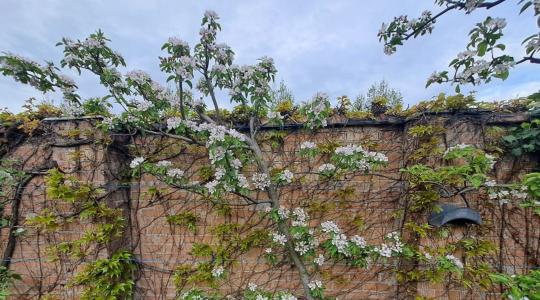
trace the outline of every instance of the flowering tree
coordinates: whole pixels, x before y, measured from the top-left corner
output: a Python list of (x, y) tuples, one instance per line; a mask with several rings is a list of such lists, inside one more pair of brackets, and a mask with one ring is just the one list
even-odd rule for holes
[[(385, 154), (368, 150), (366, 145), (344, 144), (303, 140), (294, 144), (294, 157), (275, 157), (267, 140), (281, 138), (265, 132), (266, 125), (283, 125), (291, 115), (283, 115), (271, 105), (272, 93), (270, 86), (277, 71), (271, 58), (262, 57), (255, 65), (235, 66), (233, 49), (216, 39), (221, 28), (216, 12), (209, 11), (203, 16), (199, 42), (193, 47), (173, 36), (161, 47), (165, 54), (160, 60), (161, 69), (174, 89), (166, 89), (142, 70), (134, 70), (122, 75), (117, 68), (127, 65), (121, 55), (110, 48), (108, 39), (99, 31), (83, 40), (62, 39), (58, 44), (65, 51), (60, 67), (96, 74), (108, 93), (103, 98), (84, 100), (78, 95), (76, 82), (61, 74), (61, 69), (50, 62), (44, 66), (10, 53), (0, 56), (0, 72), (44, 92), (60, 89), (65, 97), (64, 115), (80, 116), (98, 112), (105, 117), (99, 125), (106, 132), (140, 132), (144, 138), (133, 142), (129, 153), (128, 178), (133, 181), (158, 181), (163, 189), (151, 188), (147, 191), (153, 201), (167, 208), (167, 222), (172, 226), (181, 226), (197, 238), (189, 251), (192, 261), (170, 270), (158, 270), (172, 277), (178, 293), (184, 299), (217, 299), (240, 297), (244, 299), (331, 299), (325, 291), (327, 283), (343, 280), (339, 275), (368, 266), (377, 277), (377, 270), (398, 272), (404, 261), (421, 262), (430, 268), (424, 275), (402, 271), (404, 276), (434, 280), (447, 277), (463, 279), (465, 265), (451, 253), (454, 248), (428, 249), (405, 243), (399, 232), (385, 232), (372, 239), (366, 238), (367, 231), (359, 232), (361, 220), (343, 214), (347, 204), (339, 207), (315, 199), (330, 196), (322, 192), (331, 187), (340, 187), (341, 197), (351, 197), (351, 179), (359, 176), (378, 177), (403, 183), (402, 178), (391, 178), (376, 171), (388, 164)], [(50, 168), (46, 177), (48, 198), (61, 200), (77, 209), (81, 220), (99, 220), (99, 224), (80, 239), (55, 245), (50, 251), (59, 259), (80, 259), (89, 255), (93, 245), (108, 245), (127, 232), (123, 214), (102, 201), (108, 196), (105, 186), (98, 186)], [(430, 209), (435, 205), (433, 199), (440, 194), (447, 198), (477, 191), (485, 187), (495, 158), (472, 146), (459, 145), (439, 155), (448, 165), (437, 168), (418, 163), (403, 169), (412, 194), (432, 196), (421, 209)], [(127, 298), (134, 294), (137, 287), (135, 274), (151, 267), (136, 264), (135, 246), (130, 245), (109, 254), (107, 258), (94, 261), (77, 274), (70, 284), (84, 287), (83, 298)], [(277, 290), (268, 283), (241, 277), (249, 271), (239, 271), (238, 265), (251, 250), (267, 264), (264, 274), (292, 266), (298, 286)], [(331, 111), (328, 95), (318, 93), (298, 109), (308, 136), (326, 126)], [(47, 209), (27, 218), (27, 224), (43, 233), (72, 222), (73, 216), (63, 219), (60, 210)], [(196, 235), (201, 217), (195, 212), (202, 205), (211, 209), (207, 214), (226, 215), (226, 221), (211, 230), (220, 240), (215, 246)], [(233, 124), (225, 122), (218, 91), (228, 91), (229, 100), (237, 104), (247, 115), (246, 124)], [(176, 194), (190, 203), (178, 212), (172, 214), (166, 195)], [(112, 115), (106, 109), (112, 102), (124, 109), (120, 115)], [(16, 172), (4, 171), (1, 176), (14, 180)], [(229, 220), (233, 210), (237, 210), (239, 222)], [(350, 217), (345, 227), (337, 224), (345, 217)], [(187, 156), (185, 163), (172, 159)], [(251, 209), (247, 217), (246, 207)]]
[[(508, 77), (510, 68), (523, 63), (540, 64), (540, 59), (537, 55), (540, 49), (540, 33), (534, 33), (524, 38), (523, 43), (525, 52), (522, 58), (517, 58), (505, 53), (506, 45), (501, 40), (506, 23), (504, 18), (487, 17), (484, 21), (478, 23), (469, 33), (470, 40), (465, 51), (461, 52), (450, 63), (451, 71), (434, 72), (427, 81), (427, 86), (433, 83), (440, 83), (449, 82), (455, 85), (458, 93), (462, 84), (471, 84), (475, 85), (489, 82), (494, 78), (504, 79)], [(492, 1), (478, 0), (435, 0), (436, 4), (441, 7), (441, 11), (435, 13), (425, 10), (419, 18), (410, 18), (406, 16), (395, 17), (389, 24), (383, 23), (378, 35), (380, 41), (384, 41), (384, 52), (389, 55), (393, 54), (399, 45), (401, 45), (407, 40), (432, 33), (436, 20), (453, 11), (462, 11), (466, 14), (470, 14), (479, 9), (490, 9), (504, 4), (505, 0)], [(532, 12), (538, 19), (538, 27), (540, 27), (540, 1), (536, 0), (526, 1), (526, 0), (519, 1), (520, 14)]]
[[(306, 299), (323, 299), (324, 286), (318, 277), (318, 268), (328, 259), (346, 260), (356, 265), (366, 265), (368, 260), (389, 257), (400, 254), (403, 246), (395, 233), (388, 237), (389, 243), (371, 247), (358, 235), (349, 240), (333, 222), (323, 223), (321, 229), (310, 228), (309, 217), (301, 207), (285, 207), (281, 200), (281, 190), (305, 174), (295, 174), (289, 169), (272, 166), (261, 148), (258, 138), (260, 129), (267, 124), (284, 122), (284, 117), (278, 112), (269, 110), (271, 95), (270, 83), (274, 80), (276, 70), (272, 59), (263, 57), (253, 66), (238, 66), (233, 64), (235, 54), (230, 47), (217, 41), (217, 34), (221, 28), (216, 12), (209, 11), (203, 16), (199, 42), (192, 48), (183, 40), (172, 36), (162, 47), (166, 55), (160, 58), (160, 68), (169, 75), (168, 81), (174, 83), (175, 91), (167, 90), (143, 71), (135, 70), (123, 75), (116, 68), (126, 65), (123, 57), (108, 46), (108, 40), (100, 30), (82, 41), (65, 38), (57, 45), (65, 48), (61, 66), (81, 72), (88, 71), (98, 76), (101, 84), (110, 92), (96, 103), (104, 105), (111, 101), (121, 106), (124, 112), (117, 116), (108, 116), (101, 124), (106, 130), (137, 130), (149, 135), (169, 137), (183, 143), (206, 147), (211, 174), (202, 182), (189, 180), (189, 170), (177, 168), (169, 161), (141, 155), (134, 158), (129, 165), (135, 177), (148, 173), (155, 176), (171, 187), (195, 193), (211, 199), (231, 198), (250, 206), (266, 207), (261, 213), (273, 223), (265, 253), (270, 263), (279, 265), (281, 260), (290, 261), (296, 268)], [(44, 66), (19, 56), (7, 53), (0, 57), (0, 71), (18, 81), (32, 85), (42, 92), (49, 92), (59, 88), (65, 96), (64, 110), (67, 115), (79, 116), (85, 114), (85, 104), (77, 93), (75, 82), (60, 73), (60, 69), (51, 63)], [(337, 148), (327, 162), (315, 171), (324, 179), (352, 172), (366, 172), (387, 161), (383, 154), (368, 151), (359, 146), (350, 145)], [(216, 90), (229, 90), (230, 101), (249, 108), (249, 129), (245, 134), (227, 126), (223, 121)], [(302, 107), (306, 128), (315, 129), (325, 125), (330, 109), (328, 96), (320, 92)], [(215, 280), (223, 278), (227, 268), (233, 267), (229, 257), (223, 253), (204, 266)], [(245, 299), (265, 299), (271, 295), (252, 284), (246, 288)], [(49, 181), (51, 195), (56, 195), (65, 180), (59, 173), (51, 173)], [(318, 152), (315, 143), (302, 143), (300, 153), (313, 158)], [(184, 293), (184, 299), (195, 299), (203, 291), (191, 290)], [(280, 299), (295, 299), (292, 295), (284, 291), (274, 295)], [(244, 171), (249, 169), (255, 170), (249, 180)], [(204, 100), (209, 97), (211, 109), (207, 109)], [(319, 243), (319, 233), (327, 237)], [(76, 282), (85, 282), (89, 279), (84, 277)], [(154, 126), (166, 122), (166, 127)], [(95, 290), (85, 295), (95, 295)], [(122, 287), (131, 293), (133, 289)]]

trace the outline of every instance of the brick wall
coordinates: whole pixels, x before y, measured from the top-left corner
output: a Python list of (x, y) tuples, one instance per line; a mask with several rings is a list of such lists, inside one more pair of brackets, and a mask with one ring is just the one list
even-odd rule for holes
[[(191, 266), (202, 260), (191, 253), (193, 243), (200, 242), (216, 245), (231, 237), (218, 236), (216, 226), (233, 223), (250, 228), (268, 229), (269, 224), (260, 217), (261, 206), (235, 206), (226, 214), (215, 212), (221, 202), (209, 201), (195, 193), (173, 189), (152, 176), (144, 175), (140, 180), (128, 179), (125, 171), (131, 159), (126, 153), (129, 149), (155, 157), (157, 147), (162, 157), (185, 169), (192, 180), (198, 180), (198, 171), (206, 162), (204, 147), (187, 146), (171, 138), (121, 134), (105, 135), (95, 129), (95, 119), (52, 119), (44, 122), (42, 133), (30, 138), (9, 154), (9, 158), (18, 161), (21, 168), (34, 175), (24, 188), (18, 218), (20, 226), (25, 227), (25, 218), (46, 208), (69, 214), (71, 207), (47, 197), (41, 171), (56, 165), (61, 170), (109, 190), (107, 204), (123, 210), (127, 226), (124, 234), (111, 244), (94, 250), (91, 258), (49, 260), (48, 247), (80, 237), (91, 224), (74, 219), (56, 232), (38, 232), (29, 227), (25, 234), (18, 237), (10, 268), (24, 277), (15, 284), (13, 299), (34, 299), (51, 294), (60, 299), (77, 299), (78, 290), (68, 285), (69, 278), (87, 262), (107, 255), (121, 248), (131, 249), (142, 267), (136, 277), (137, 286), (136, 299), (173, 299), (177, 294), (171, 271), (178, 266)], [(390, 119), (376, 121), (364, 120), (333, 120), (331, 127), (314, 133), (293, 127), (282, 129), (286, 134), (283, 143), (273, 147), (269, 144), (262, 149), (272, 165), (291, 169), (296, 174), (304, 174), (303, 179), (282, 190), (281, 199), (285, 206), (306, 206), (315, 226), (319, 220), (336, 220), (350, 235), (360, 233), (371, 243), (379, 243), (385, 234), (400, 229), (403, 224), (398, 217), (406, 204), (405, 188), (399, 169), (409, 164), (409, 155), (418, 142), (406, 133), (409, 127), (422, 123), (440, 123), (446, 130), (440, 142), (443, 147), (464, 143), (485, 147), (486, 130), (492, 126), (510, 127), (527, 119), (524, 114), (466, 113), (461, 115), (447, 114), (426, 115), (414, 120)], [(417, 282), (402, 289), (391, 269), (393, 263), (373, 265), (363, 269), (339, 264), (326, 264), (322, 271), (328, 294), (344, 299), (403, 299), (411, 288), (416, 294), (437, 299), (498, 299), (498, 294), (444, 284)], [(508, 272), (520, 272), (534, 265), (539, 256), (537, 245), (540, 229), (537, 218), (515, 207), (501, 208), (478, 195), (469, 197), (470, 206), (480, 211), (484, 220), (482, 231), (499, 248), (490, 263)], [(295, 152), (305, 140), (321, 143), (331, 141), (341, 144), (361, 144), (389, 156), (389, 164), (374, 174), (353, 176), (315, 184), (310, 174), (324, 159), (309, 160), (299, 159)], [(219, 283), (219, 290), (229, 293), (246, 287), (250, 281), (268, 290), (281, 289), (300, 290), (296, 272), (291, 266), (269, 267), (262, 257), (263, 249), (255, 248), (238, 256), (228, 272), (228, 280)], [(496, 167), (494, 175), (499, 181), (510, 182), (535, 166), (537, 158), (525, 157), (518, 159), (503, 157)], [(166, 217), (188, 211), (198, 215), (197, 232), (169, 224)], [(445, 241), (434, 241), (430, 236), (417, 242), (421, 245), (444, 243), (470, 233), (461, 228), (450, 228), (450, 235)], [(2, 249), (6, 249), (8, 229), (3, 228), (0, 237)], [(7, 205), (3, 215), (12, 214), (12, 205)], [(238, 199), (220, 199), (228, 203), (239, 204)], [(94, 141), (112, 138), (111, 145)], [(264, 201), (265, 194), (261, 193), (253, 197)], [(415, 217), (427, 219), (426, 214)]]

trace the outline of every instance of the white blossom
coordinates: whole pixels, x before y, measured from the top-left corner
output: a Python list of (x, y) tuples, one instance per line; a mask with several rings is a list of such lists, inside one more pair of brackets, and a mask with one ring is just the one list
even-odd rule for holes
[(326, 221), (322, 223), (321, 222), (322, 231), (325, 233), (340, 234), (341, 232), (340, 228), (332, 221)]
[(133, 159), (130, 164), (130, 168), (134, 169), (135, 168), (136, 168), (142, 164), (144, 162), (145, 158), (143, 157), (137, 157)]
[(302, 208), (298, 207), (294, 209), (292, 213), (293, 217), (292, 226), (305, 226), (308, 224), (306, 224), (308, 217), (307, 213), (302, 209)]
[(218, 64), (217, 64), (213, 66), (212, 67), (211, 72), (214, 73), (225, 73), (226, 69), (227, 70), (226, 66)]
[(314, 290), (322, 288), (323, 286), (322, 282), (320, 280), (316, 280), (314, 281), (310, 281), (312, 282), (308, 283), (308, 286), (310, 290)]
[(273, 242), (274, 242), (283, 246), (287, 241), (287, 237), (285, 235), (275, 232), (273, 233), (272, 234), (272, 238)]
[(389, 45), (385, 45), (384, 48), (384, 53), (387, 55), (391, 55), (396, 52), (395, 48)]
[(388, 162), (388, 157), (382, 153), (378, 152), (367, 151), (364, 155), (368, 158), (369, 158), (373, 161), (377, 162), (382, 163)]
[(180, 169), (174, 168), (167, 170), (167, 176), (171, 177), (176, 178), (182, 177), (184, 175), (184, 171)]
[[(215, 45), (215, 50), (216, 60), (227, 63), (231, 63), (233, 59), (233, 54), (230, 47), (224, 43), (220, 43)], [(220, 66), (224, 67), (223, 65), (219, 64), (215, 66)]]
[(170, 117), (172, 118), (168, 118), (166, 122), (167, 124), (167, 129), (170, 130), (178, 128), (182, 123), (182, 119), (179, 117)]
[(471, 13), (474, 9), (475, 10), (480, 1), (481, 0), (466, 0), (465, 5), (465, 9), (467, 13)]
[(471, 58), (476, 55), (476, 51), (468, 50), (466, 51), (464, 51), (458, 54), (458, 59), (463, 60)]
[(451, 261), (455, 266), (461, 269), (463, 269), (463, 263), (456, 257), (450, 254), (449, 254), (445, 256), (446, 258), (447, 259)]
[(386, 244), (382, 243), (380, 247), (375, 247), (375, 249), (374, 250), (382, 256), (388, 258), (392, 256), (392, 251), (390, 247)]
[(218, 278), (222, 276), (224, 272), (224, 270), (223, 266), (217, 266), (219, 267), (214, 267), (211, 272), (213, 277)]
[(300, 255), (304, 255), (308, 252), (313, 249), (313, 245), (310, 243), (306, 241), (302, 240), (295, 242), (295, 246), (294, 250), (300, 254)]
[(240, 159), (236, 158), (235, 158), (233, 159), (232, 159), (230, 163), (231, 167), (232, 167), (237, 170), (241, 168), (242, 167), (242, 163)]
[(497, 185), (496, 181), (494, 180), (488, 180), (483, 184), (487, 187), (493, 187)]
[(145, 72), (141, 70), (135, 70), (128, 72), (125, 76), (129, 79), (141, 85), (149, 81), (150, 80), (150, 76)]
[(260, 294), (256, 296), (255, 300), (269, 300), (268, 297), (264, 296)]
[(256, 189), (263, 190), (269, 186), (270, 186), (270, 181), (268, 175), (265, 173), (254, 173), (252, 177), (252, 181)]
[(137, 108), (137, 110), (144, 111), (145, 111), (153, 107), (153, 103), (152, 102), (145, 99), (144, 99), (136, 102)]
[(284, 169), (280, 175), (279, 174), (279, 179), (287, 183), (291, 183), (293, 179), (294, 175), (290, 170), (286, 169), (285, 170)]
[(249, 282), (251, 283), (248, 283), (248, 288), (249, 290), (254, 292), (255, 290), (256, 292), (257, 286), (258, 288), (257, 284), (253, 283)]
[(323, 164), (318, 167), (318, 171), (319, 173), (334, 172), (336, 168), (335, 165), (334, 165), (330, 163), (325, 163), (327, 164)]
[(303, 150), (314, 149), (318, 146), (313, 142), (309, 141), (305, 141), (300, 145), (300, 149)]
[(216, 188), (219, 183), (219, 181), (215, 180), (208, 182), (205, 186), (208, 190), (209, 193), (212, 194), (216, 191)]
[(163, 160), (158, 162), (157, 161), (156, 166), (161, 167), (165, 167), (167, 168), (171, 166), (172, 164), (172, 162), (165, 160)]
[(84, 40), (83, 45), (89, 48), (97, 48), (102, 46), (102, 42), (94, 38), (90, 37)]
[(219, 167), (215, 169), (214, 176), (216, 180), (220, 180), (226, 175), (226, 171), (223, 167)]
[(346, 256), (350, 255), (348, 248), (347, 250), (348, 245), (348, 241), (346, 235), (342, 234), (334, 234), (331, 241), (331, 244), (336, 247), (337, 251), (342, 254)]
[(205, 41), (207, 42), (212, 40), (216, 33), (214, 29), (212, 28), (201, 28), (199, 32), (200, 37), (201, 35), (201, 40)]
[(249, 188), (249, 183), (246, 177), (242, 174), (238, 174), (237, 176), (238, 182), (238, 186), (241, 188)]
[[(528, 42), (526, 47), (528, 51), (528, 53), (531, 53), (540, 50), (540, 33), (535, 37), (531, 38)], [(540, 0), (537, 1), (540, 3)], [(540, 11), (540, 8), (537, 10)]]
[(351, 242), (355, 244), (359, 247), (361, 248), (365, 248), (367, 246), (367, 242), (366, 241), (363, 237), (356, 235), (355, 235), (351, 238)]
[(349, 144), (350, 145), (345, 146), (341, 146), (336, 148), (335, 150), (335, 154), (348, 156), (353, 155), (357, 153), (364, 153), (365, 151), (361, 146)]
[(430, 83), (437, 82), (442, 82), (443, 78), (441, 77), (443, 76), (442, 72), (438, 72), (434, 71), (430, 76), (428, 79), (429, 84)]
[(494, 29), (503, 29), (506, 25), (507, 24), (505, 19), (503, 18), (491, 18), (486, 25), (489, 27), (491, 27)]
[(492, 155), (488, 154), (485, 154), (485, 156), (488, 160), (489, 168), (490, 171), (493, 168), (496, 162), (496, 157)]
[(216, 162), (220, 161), (225, 158), (225, 156), (227, 152), (223, 147), (219, 146), (211, 149), (210, 149), (209, 153), (209, 157), (210, 161), (212, 164), (216, 164)]
[(66, 55), (63, 60), (64, 60), (65, 63), (69, 65), (73, 63), (79, 59), (77, 56), (71, 53), (70, 53)]
[(280, 207), (278, 210), (278, 215), (281, 220), (286, 220), (289, 216), (289, 209), (284, 207)]
[(267, 116), (270, 119), (277, 119), (281, 120), (285, 117), (279, 113), (281, 112), (273, 111), (268, 111)]
[(169, 37), (167, 42), (173, 46), (187, 48), (189, 48), (189, 44), (185, 41), (177, 37)]
[(324, 255), (320, 254), (314, 259), (314, 263), (319, 266), (319, 267), (323, 265), (325, 261), (325, 259)]
[(80, 116), (84, 114), (84, 110), (83, 110), (82, 106), (79, 105), (71, 101), (65, 101), (61, 104), (60, 108), (64, 116)]
[(294, 295), (288, 293), (280, 295), (279, 299), (277, 300), (299, 300)]
[(204, 14), (204, 17), (211, 19), (217, 20), (218, 18), (219, 20), (219, 17), (217, 13), (215, 11), (211, 10), (206, 10)]

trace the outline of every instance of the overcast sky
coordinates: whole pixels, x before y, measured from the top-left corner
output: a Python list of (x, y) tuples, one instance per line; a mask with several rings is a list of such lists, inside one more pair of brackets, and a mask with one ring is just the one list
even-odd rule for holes
[[(306, 100), (318, 91), (326, 92), (334, 98), (341, 95), (355, 96), (366, 91), (370, 84), (383, 79), (402, 92), (406, 105), (428, 99), (440, 92), (452, 92), (452, 87), (439, 85), (424, 89), (426, 79), (433, 71), (444, 69), (452, 58), (466, 47), (468, 32), (474, 24), (488, 15), (507, 18), (508, 24), (504, 40), (513, 54), (522, 55), (521, 40), (538, 30), (531, 12), (519, 17), (515, 0), (487, 12), (479, 10), (468, 16), (459, 11), (449, 14), (437, 24), (432, 35), (408, 42), (392, 56), (386, 56), (376, 36), (382, 22), (388, 22), (395, 16), (403, 14), (419, 16), (424, 9), (437, 10), (432, 1), (414, 0), (388, 0), (366, 1), (350, 0), (272, 1), (234, 0), (223, 1), (199, 0), (182, 1), (178, 0), (159, 1), (141, 0), (122, 1), (116, 0), (1, 0), (0, 19), (0, 50), (17, 53), (40, 62), (47, 60), (58, 62), (61, 58), (61, 48), (54, 46), (63, 36), (81, 40), (97, 29), (102, 29), (112, 41), (112, 47), (125, 56), (128, 67), (125, 71), (142, 68), (164, 84), (164, 77), (159, 70), (157, 57), (162, 54), (160, 47), (169, 36), (177, 36), (194, 45), (197, 41), (201, 15), (210, 8), (220, 15), (223, 30), (217, 40), (227, 43), (236, 51), (236, 64), (252, 64), (258, 57), (267, 56), (274, 58), (278, 72), (278, 81), (283, 80), (293, 91), (298, 101)], [(540, 66), (526, 65), (513, 70), (509, 79), (474, 88), (481, 100), (495, 100), (527, 95), (540, 89)], [(13, 111), (19, 111), (24, 100), (31, 96), (57, 102), (61, 101), (57, 95), (41, 95), (30, 88), (15, 82), (11, 78), (0, 77), (0, 107), (7, 107)], [(103, 96), (105, 92), (97, 86), (95, 77), (88, 75), (76, 78), (82, 97)]]

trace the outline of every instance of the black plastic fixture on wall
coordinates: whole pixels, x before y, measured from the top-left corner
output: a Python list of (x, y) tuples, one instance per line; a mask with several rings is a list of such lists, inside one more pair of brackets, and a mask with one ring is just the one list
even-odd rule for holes
[(434, 212), (429, 216), (428, 223), (433, 226), (440, 227), (447, 224), (458, 225), (474, 224), (481, 225), (482, 223), (482, 219), (480, 215), (476, 210), (466, 207), (458, 207), (452, 204), (441, 204), (440, 206), (441, 210), (438, 212)]

